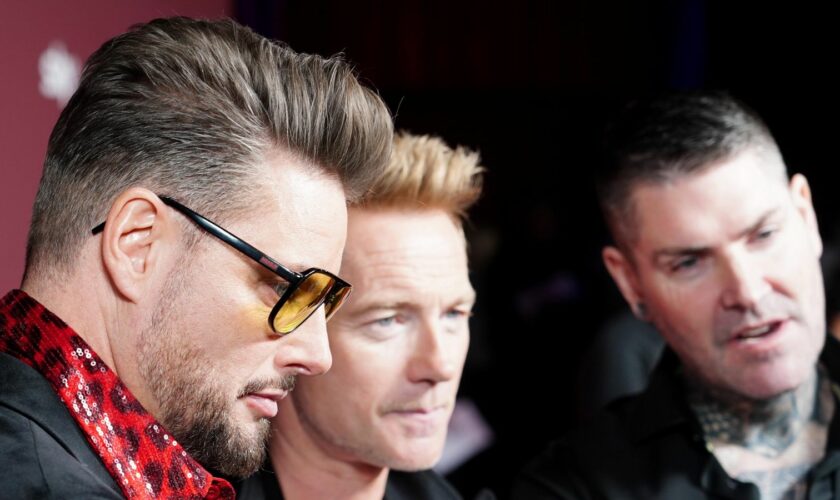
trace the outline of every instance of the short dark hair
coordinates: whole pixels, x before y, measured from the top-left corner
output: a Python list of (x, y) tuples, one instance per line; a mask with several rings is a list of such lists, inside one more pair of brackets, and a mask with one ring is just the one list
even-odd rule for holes
[(391, 114), (377, 94), (359, 83), (351, 67), (340, 58), (296, 53), (283, 43), (271, 41), (230, 20), (209, 21), (172, 18), (152, 20), (106, 42), (86, 62), (79, 88), (64, 109), (50, 137), (44, 170), (34, 207), (27, 251), (27, 271), (49, 261), (51, 271), (69, 271), (92, 227), (102, 220), (114, 199), (127, 188), (141, 186), (176, 198), (210, 217), (223, 219), (235, 216), (249, 208), (259, 190), (257, 166), (275, 151), (282, 151), (340, 179), (350, 200), (364, 193), (378, 177), (390, 154), (393, 131)]
[[(672, 93), (630, 103), (606, 129), (602, 160), (597, 177), (597, 190), (600, 205), (613, 236), (620, 245), (629, 235), (627, 229), (628, 215), (632, 214), (631, 198), (633, 190), (640, 182), (663, 182), (676, 177), (698, 172), (715, 163), (726, 159), (748, 148), (762, 148), (773, 154), (779, 154), (777, 145), (764, 121), (750, 108), (727, 93), (718, 91)], [(788, 178), (784, 163), (780, 162), (783, 167), (779, 178)]]

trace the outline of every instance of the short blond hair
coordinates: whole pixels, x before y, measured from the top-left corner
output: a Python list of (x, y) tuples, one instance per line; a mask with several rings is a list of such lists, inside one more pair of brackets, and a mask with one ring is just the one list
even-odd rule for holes
[(441, 208), (459, 220), (464, 220), (467, 211), (478, 199), (482, 191), (484, 167), (479, 164), (480, 158), (478, 153), (461, 146), (452, 149), (440, 137), (425, 135), (413, 135), (404, 131), (395, 135), (390, 159), (384, 172), (364, 197), (355, 206), (363, 208)]

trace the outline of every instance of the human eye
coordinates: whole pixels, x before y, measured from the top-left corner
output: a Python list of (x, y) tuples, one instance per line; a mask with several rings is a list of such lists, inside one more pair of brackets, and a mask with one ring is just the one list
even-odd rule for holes
[(445, 317), (449, 318), (450, 319), (458, 319), (467, 316), (467, 313), (463, 311), (457, 310), (449, 310), (444, 313)]
[(372, 321), (372, 324), (380, 328), (387, 328), (392, 326), (396, 323), (397, 319), (397, 315), (393, 315), (385, 317), (379, 318)]
[(672, 278), (679, 279), (691, 279), (701, 274), (708, 259), (705, 255), (692, 253), (679, 256), (676, 257), (668, 263), (666, 268), (668, 273)]
[(752, 238), (753, 242), (761, 244), (770, 242), (778, 232), (778, 228), (774, 226), (766, 226), (768, 227), (763, 227), (756, 231)]
[(469, 318), (472, 316), (472, 307), (468, 304), (453, 306), (443, 312), (441, 320), (444, 330), (453, 333), (462, 332), (467, 331)]
[(687, 256), (676, 259), (670, 264), (670, 271), (673, 273), (682, 273), (687, 272), (697, 267), (699, 263), (699, 257), (692, 255), (691, 256)]
[(405, 315), (398, 312), (384, 312), (365, 323), (364, 330), (368, 336), (377, 340), (384, 340), (397, 335), (406, 328), (408, 319)]
[(453, 320), (466, 319), (472, 316), (471, 308), (465, 306), (461, 307), (452, 308), (444, 312), (445, 318)]

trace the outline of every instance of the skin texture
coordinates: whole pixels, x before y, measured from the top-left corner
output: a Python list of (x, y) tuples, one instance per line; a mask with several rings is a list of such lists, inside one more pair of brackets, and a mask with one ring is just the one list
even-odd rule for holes
[[(316, 375), (326, 371), (331, 363), (322, 308), (291, 335), (280, 337), (271, 333), (266, 317), (277, 298), (273, 286), (279, 279), (213, 236), (205, 235), (196, 247), (185, 253), (182, 238), (184, 231), (202, 231), (146, 189), (132, 188), (121, 195), (111, 207), (102, 236), (93, 237), (80, 261), (76, 280), (86, 300), (78, 302), (71, 293), (51, 292), (37, 281), (30, 284), (34, 295), (70, 323), (94, 347), (140, 401), (202, 464), (231, 475), (249, 475), (261, 464), (271, 410), (286, 393), (293, 378), (298, 375)], [(218, 221), (224, 227), (292, 269), (300, 271), (315, 265), (337, 273), (346, 235), (345, 195), (339, 180), (314, 172), (314, 167), (277, 154), (258, 166), (263, 187), (253, 213), (246, 219)]]
[(282, 402), (271, 444), (272, 461), (279, 467), (281, 486), (287, 498), (322, 497), (381, 498), (389, 468), (414, 471), (432, 466), (441, 454), (468, 346), (469, 338), (468, 319), (475, 295), (468, 278), (465, 242), (462, 229), (442, 210), (350, 209), (348, 239), (341, 272), (355, 286), (352, 296), (329, 324), (330, 344), (334, 360), (332, 371), (323, 376), (300, 381), (293, 394)]

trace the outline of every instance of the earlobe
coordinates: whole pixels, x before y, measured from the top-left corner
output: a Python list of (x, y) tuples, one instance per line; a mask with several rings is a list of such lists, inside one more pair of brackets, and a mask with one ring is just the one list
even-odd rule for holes
[(804, 221), (818, 256), (822, 254), (822, 243), (820, 235), (816, 216), (813, 206), (810, 188), (808, 181), (802, 174), (794, 174), (791, 178), (789, 186), (790, 191), (794, 205), (800, 215)]
[(119, 195), (113, 204), (107, 216), (101, 242), (102, 258), (104, 267), (116, 289), (128, 300), (135, 301), (141, 297), (145, 288), (148, 287), (157, 265), (159, 252), (158, 247), (164, 231), (168, 214), (162, 201), (153, 192), (140, 188), (132, 188)]
[(644, 305), (644, 298), (640, 292), (634, 270), (630, 261), (617, 247), (611, 246), (606, 246), (602, 251), (602, 258), (608, 271), (622, 295), (636, 316), (640, 319), (647, 320), (647, 313), (644, 307), (639, 307), (640, 304)]

